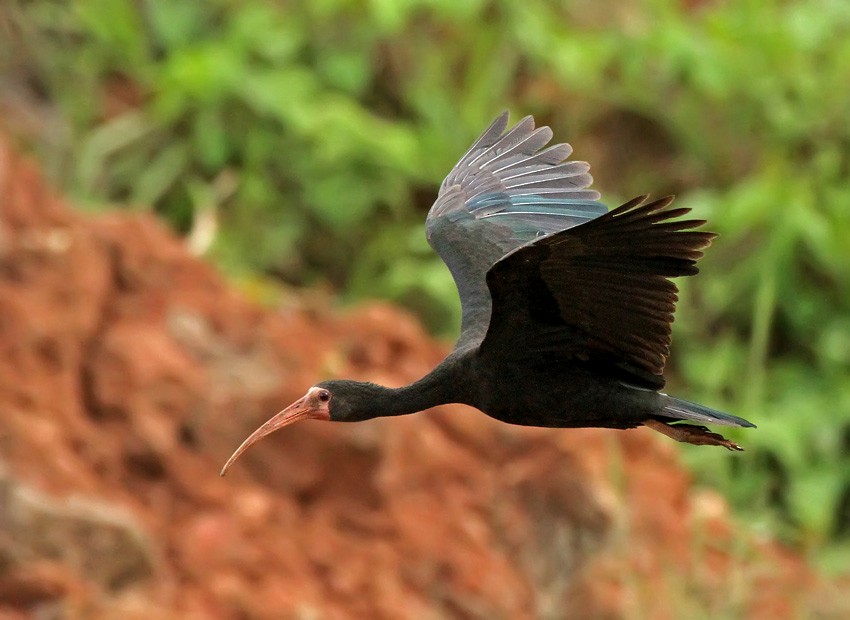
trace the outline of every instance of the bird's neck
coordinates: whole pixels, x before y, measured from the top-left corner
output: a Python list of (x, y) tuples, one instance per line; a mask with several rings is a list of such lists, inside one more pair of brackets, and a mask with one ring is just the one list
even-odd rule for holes
[(430, 373), (412, 384), (398, 388), (383, 388), (379, 397), (382, 402), (383, 416), (403, 415), (417, 412), (440, 405), (456, 402), (465, 402), (457, 390), (459, 383), (458, 371), (460, 367), (456, 364), (448, 364), (444, 362), (438, 366)]

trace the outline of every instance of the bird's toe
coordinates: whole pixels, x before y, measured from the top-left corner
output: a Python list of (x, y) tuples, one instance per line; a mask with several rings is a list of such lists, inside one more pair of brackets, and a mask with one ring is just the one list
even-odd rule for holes
[(721, 435), (710, 431), (707, 427), (687, 424), (670, 424), (654, 419), (648, 419), (643, 424), (677, 441), (688, 443), (695, 445), (715, 445), (722, 446), (731, 451), (743, 451), (744, 449), (738, 444), (727, 439)]

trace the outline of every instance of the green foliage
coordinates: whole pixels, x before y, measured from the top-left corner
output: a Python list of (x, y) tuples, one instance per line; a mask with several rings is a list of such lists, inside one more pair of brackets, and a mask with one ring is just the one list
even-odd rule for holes
[(697, 281), (684, 283), (672, 365), (681, 393), (751, 418), (760, 428), (735, 436), (750, 449), (742, 458), (706, 449), (686, 451), (703, 479), (723, 486), (742, 507), (773, 509), (766, 521), (783, 524), (786, 534), (813, 546), (850, 531), (850, 129), (846, 114), (850, 106), (850, 4), (844, 0), (690, 3), (656, 0), (633, 3), (593, 2), (400, 0), (287, 2), (219, 0), (202, 3), (174, 0), (79, 0), (73, 4), (36, 0), (16, 3), (12, 16), (31, 56), (26, 60), (71, 124), (71, 136), (51, 158), (56, 176), (81, 202), (152, 207), (185, 233), (205, 209), (215, 209), (222, 224), (213, 253), (228, 270), (268, 272), (300, 285), (326, 279), (350, 299), (379, 295), (413, 306), (442, 334), (458, 325), (455, 294), (450, 278), (422, 239), (422, 221), (440, 180), (476, 134), (506, 105), (537, 115), (596, 165), (597, 185), (609, 197), (673, 191), (721, 234)]

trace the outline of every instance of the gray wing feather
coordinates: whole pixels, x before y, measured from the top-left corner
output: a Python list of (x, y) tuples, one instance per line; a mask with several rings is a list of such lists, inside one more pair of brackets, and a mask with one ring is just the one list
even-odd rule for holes
[(573, 152), (569, 144), (556, 144), (544, 149), (554, 135), (549, 127), (536, 128), (533, 117), (527, 116), (507, 130), (508, 113), (504, 112), (489, 126), (464, 155), (442, 183), (438, 197), (428, 214), (426, 228), (427, 240), (448, 266), (454, 278), (462, 303), (462, 326), (457, 348), (479, 344), (486, 333), (490, 318), (491, 300), (485, 276), (492, 265), (508, 253), (540, 236), (573, 227), (602, 215), (608, 210), (598, 199), (599, 193), (588, 188), (592, 182), (588, 163), (564, 160)]

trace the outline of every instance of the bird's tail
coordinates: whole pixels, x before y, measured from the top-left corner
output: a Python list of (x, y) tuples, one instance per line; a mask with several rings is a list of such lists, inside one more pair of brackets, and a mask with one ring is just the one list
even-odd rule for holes
[(728, 426), (748, 427), (755, 428), (754, 424), (742, 418), (712, 409), (708, 407), (681, 399), (663, 395), (665, 399), (664, 405), (662, 411), (663, 415), (673, 418), (689, 420), (712, 424)]

